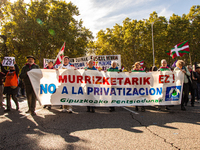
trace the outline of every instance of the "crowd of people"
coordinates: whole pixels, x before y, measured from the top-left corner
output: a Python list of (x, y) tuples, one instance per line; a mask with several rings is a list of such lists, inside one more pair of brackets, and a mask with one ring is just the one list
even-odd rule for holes
[[(28, 109), (26, 113), (30, 113), (32, 115), (36, 115), (35, 111), (36, 105), (36, 96), (29, 78), (27, 72), (33, 69), (39, 69), (39, 66), (35, 62), (35, 58), (32, 56), (27, 56), (27, 62), (22, 69), (20, 75), (18, 65), (14, 61), (14, 66), (10, 66), (7, 71), (1, 63), (0, 82), (0, 108), (4, 109), (3, 104), (3, 94), (7, 95), (6, 96), (7, 107), (4, 111), (7, 112), (11, 111), (11, 96), (15, 103), (17, 112), (19, 109), (19, 105), (17, 97), (18, 96), (19, 88), (20, 86), (22, 96), (25, 96), (25, 90), (28, 103)], [(199, 94), (200, 86), (200, 67), (196, 66), (194, 71), (192, 65), (186, 66), (184, 60), (178, 60), (176, 63), (176, 67), (172, 68), (168, 67), (166, 59), (161, 60), (161, 64), (160, 68), (155, 67), (155, 66), (150, 69), (150, 71), (172, 71), (181, 70), (184, 74), (184, 78), (183, 91), (181, 103), (181, 110), (185, 111), (187, 105), (189, 101), (189, 91), (191, 94), (191, 106), (194, 107), (195, 97), (197, 97), (198, 102), (200, 99), (200, 92)], [(75, 69), (75, 67), (70, 64), (69, 56), (65, 56), (63, 60), (63, 64), (60, 65), (58, 69)], [(117, 67), (117, 62), (112, 61), (110, 68), (105, 71), (110, 72), (121, 72), (122, 70)], [(129, 72), (145, 72), (141, 66), (140, 62), (136, 62), (132, 67), (134, 68)], [(73, 106), (67, 105), (60, 106), (63, 112), (73, 113), (72, 107)], [(85, 69), (86, 70), (97, 70), (93, 65), (93, 60), (89, 60)], [(95, 112), (95, 106), (87, 106), (87, 112)], [(53, 62), (49, 62), (47, 67), (44, 69), (54, 69)], [(115, 111), (115, 107), (109, 107), (109, 112)], [(51, 109), (51, 105), (45, 105), (43, 108)], [(141, 105), (141, 111), (145, 111), (145, 107)], [(134, 110), (139, 111), (138, 106), (136, 106)], [(170, 110), (168, 106), (164, 106), (166, 110)], [(160, 109), (160, 106), (157, 106), (157, 109)]]

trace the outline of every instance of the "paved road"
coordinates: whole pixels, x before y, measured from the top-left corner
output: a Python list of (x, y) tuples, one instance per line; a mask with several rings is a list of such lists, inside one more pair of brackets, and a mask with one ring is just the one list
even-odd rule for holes
[[(13, 110), (8, 113), (4, 113), (2, 108), (0, 111), (0, 149), (71, 149), (82, 149), (80, 150), (89, 149), (98, 149), (102, 150), (109, 149), (151, 149), (155, 150), (192, 149), (190, 150), (200, 149), (200, 103), (195, 102), (195, 107), (188, 106), (186, 107), (187, 111), (181, 111), (179, 106), (170, 107), (171, 111), (165, 111), (163, 107), (161, 111), (157, 111), (154, 107), (147, 107), (146, 112), (138, 112), (138, 114), (134, 114), (134, 107), (128, 107), (124, 108), (118, 107), (115, 112), (109, 112), (107, 108), (97, 108), (95, 113), (90, 113), (86, 112), (86, 107), (74, 107), (74, 111), (73, 114), (61, 113), (58, 106), (54, 106), (50, 111), (37, 104), (37, 116), (32, 117), (31, 115), (24, 114), (27, 109), (27, 104), (26, 99), (20, 98), (20, 111)], [(14, 103), (11, 107), (15, 108)]]

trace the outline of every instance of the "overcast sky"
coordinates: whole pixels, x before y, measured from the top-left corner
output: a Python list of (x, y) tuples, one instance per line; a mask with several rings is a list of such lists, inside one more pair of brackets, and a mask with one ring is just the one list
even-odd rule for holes
[[(96, 36), (97, 32), (102, 29), (111, 28), (117, 23), (121, 25), (123, 21), (127, 16), (131, 19), (136, 19), (138, 20), (143, 19), (147, 19), (149, 18), (149, 14), (155, 11), (157, 12), (159, 16), (164, 16), (168, 19), (174, 13), (181, 16), (181, 15), (185, 13), (185, 14), (189, 13), (190, 8), (194, 5), (200, 5), (200, 0), (66, 0), (66, 2), (70, 2), (70, 1), (74, 4), (79, 8), (80, 16), (76, 17), (78, 19), (82, 19), (83, 21), (83, 25), (91, 31), (92, 31), (94, 36)], [(31, 1), (29, 0), (23, 0), (27, 3)], [(10, 0), (13, 1), (15, 0)]]

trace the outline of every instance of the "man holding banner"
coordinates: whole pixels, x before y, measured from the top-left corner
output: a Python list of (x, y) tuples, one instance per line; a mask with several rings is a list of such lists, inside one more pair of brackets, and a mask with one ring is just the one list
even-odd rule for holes
[[(111, 67), (108, 69), (106, 70), (109, 72), (119, 72), (119, 70), (117, 66), (117, 62), (116, 61), (112, 61), (111, 63)], [(110, 112), (115, 111), (115, 107), (109, 107), (109, 110)]]
[[(73, 69), (74, 68), (75, 70), (75, 67), (69, 64), (71, 63), (69, 63), (70, 61), (68, 56), (65, 56), (63, 59), (63, 64), (62, 64), (57, 68), (60, 69)], [(72, 113), (72, 106), (68, 105), (63, 105), (63, 109), (62, 112), (66, 112), (67, 110), (68, 113)]]
[(27, 72), (28, 72), (33, 69), (39, 69), (39, 66), (34, 63), (35, 62), (35, 58), (32, 56), (27, 56), (28, 62), (22, 69), (20, 76), (21, 80), (22, 78), (25, 84), (26, 93), (27, 97), (29, 110), (25, 113), (31, 113), (31, 115), (36, 115), (35, 111), (36, 103), (36, 96), (32, 86), (29, 78), (27, 74)]
[[(161, 62), (161, 67), (156, 71), (171, 71), (171, 69), (167, 66), (167, 62), (166, 59), (162, 59)], [(165, 106), (165, 110), (169, 110), (171, 109), (167, 106)], [(160, 108), (157, 109), (160, 110)]]

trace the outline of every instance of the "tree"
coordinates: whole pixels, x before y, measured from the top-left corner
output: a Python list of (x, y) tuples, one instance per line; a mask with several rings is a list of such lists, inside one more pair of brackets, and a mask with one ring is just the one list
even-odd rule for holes
[(200, 5), (195, 5), (197, 6), (192, 6), (190, 10), (190, 11), (187, 16), (190, 22), (190, 27), (188, 29), (188, 34), (190, 38), (189, 39), (191, 40), (189, 40), (191, 55), (192, 58), (190, 59), (194, 62), (198, 62), (199, 60), (200, 55), (199, 51), (200, 47)]
[[(200, 45), (200, 6), (198, 5), (192, 7), (188, 15), (182, 14), (184, 15), (180, 16), (173, 14), (168, 21), (164, 16), (158, 16), (157, 12), (150, 13), (149, 19), (137, 20), (126, 18), (123, 22), (122, 26), (117, 24), (112, 28), (108, 28), (105, 30), (99, 30), (96, 41), (90, 43), (88, 52), (94, 53), (98, 55), (121, 54), (122, 64), (126, 69), (130, 70), (133, 64), (137, 61), (144, 60), (145, 62), (145, 66), (149, 68), (153, 65), (152, 44), (152, 26), (153, 28), (154, 47), (155, 53), (155, 64), (158, 68), (160, 65), (160, 61), (165, 58), (171, 66), (174, 61), (170, 56), (165, 53), (179, 43), (183, 42), (187, 40), (189, 41), (191, 56), (193, 61), (197, 61), (200, 55), (198, 52)], [(190, 59), (188, 55), (184, 55), (183, 58), (178, 57), (178, 59), (182, 59), (185, 60), (186, 64), (190, 64)]]
[(5, 2), (6, 7), (1, 7), (0, 12), (4, 11), (4, 21), (2, 31), (1, 29), (2, 34), (7, 36), (8, 55), (15, 56), (17, 61), (21, 66), (25, 63), (27, 55), (32, 55), (36, 58), (36, 62), (42, 67), (43, 58), (55, 58), (60, 48), (66, 40), (65, 55), (72, 57), (77, 57), (84, 56), (86, 52), (87, 45), (92, 38), (92, 34), (89, 30), (82, 26), (83, 23), (82, 20), (78, 21), (74, 18), (75, 14), (77, 17), (79, 14), (78, 8), (70, 2), (49, 0), (40, 0), (33, 1), (29, 4), (25, 4), (23, 0), (19, 0), (15, 3)]
[[(176, 45), (182, 42), (190, 39), (190, 37), (188, 35), (189, 22), (188, 17), (184, 14), (182, 17), (174, 14), (170, 17), (168, 27), (168, 44), (170, 47), (170, 49), (174, 47)], [(188, 55), (184, 55), (182, 59), (183, 59), (187, 62), (189, 63), (189, 59), (186, 58), (189, 58)], [(171, 61), (171, 57), (169, 57), (169, 61)]]

